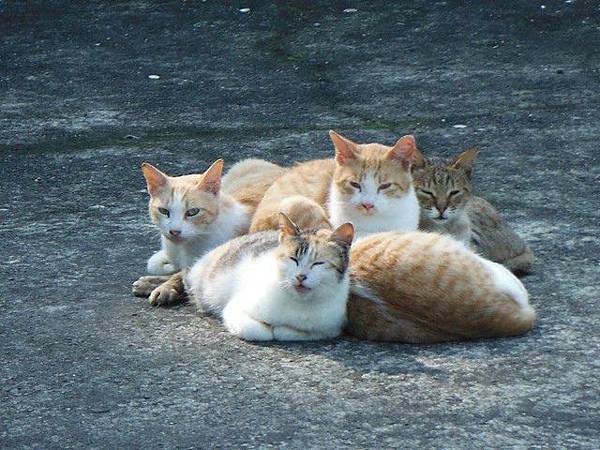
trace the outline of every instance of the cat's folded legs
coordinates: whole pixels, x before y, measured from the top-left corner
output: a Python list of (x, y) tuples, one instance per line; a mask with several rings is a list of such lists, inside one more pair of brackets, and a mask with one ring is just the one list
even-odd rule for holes
[(152, 306), (165, 306), (174, 304), (180, 302), (185, 299), (185, 290), (183, 282), (183, 272), (178, 272), (170, 277), (164, 282), (154, 289), (152, 291), (149, 296), (149, 301)]
[(149, 274), (156, 275), (170, 275), (178, 271), (177, 270), (168, 257), (166, 252), (164, 250), (160, 250), (154, 254), (150, 257), (147, 263), (147, 270)]
[(165, 282), (171, 277), (167, 275), (151, 275), (149, 276), (143, 276), (134, 282), (132, 286), (132, 292), (134, 296), (141, 297), (149, 297), (152, 291)]
[(239, 338), (250, 341), (269, 341), (274, 339), (273, 331), (273, 327), (263, 322), (254, 319), (244, 312), (239, 310), (239, 306), (237, 306), (235, 301), (231, 301), (223, 310), (223, 322), (228, 331)]
[(296, 341), (307, 340), (305, 341), (323, 339), (328, 337), (320, 334), (313, 334), (306, 332), (293, 328), (285, 326), (273, 326), (273, 336), (275, 340), (284, 341)]

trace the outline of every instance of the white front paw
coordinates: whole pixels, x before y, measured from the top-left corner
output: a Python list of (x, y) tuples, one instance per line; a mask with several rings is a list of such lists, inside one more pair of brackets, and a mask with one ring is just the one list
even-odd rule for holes
[(156, 253), (150, 257), (147, 263), (147, 270), (150, 274), (157, 275), (169, 275), (174, 273), (178, 271), (174, 264), (169, 260), (165, 252), (161, 250)]

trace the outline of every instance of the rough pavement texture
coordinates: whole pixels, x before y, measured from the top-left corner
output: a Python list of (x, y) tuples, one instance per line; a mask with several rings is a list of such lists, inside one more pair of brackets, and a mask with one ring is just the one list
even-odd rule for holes
[[(206, 2), (0, 2), (0, 237), (4, 248), (0, 270), (0, 415), (0, 447), (42, 448), (221, 447), (427, 447), (464, 448), (493, 447), (597, 448), (600, 444), (599, 227), (600, 169), (597, 140), (600, 133), (600, 12), (596, 1), (518, 2), (361, 2), (345, 1), (266, 4), (258, 1), (230, 4), (211, 0)], [(145, 260), (158, 245), (157, 232), (147, 223), (145, 186), (138, 166), (145, 159), (174, 174), (202, 170), (221, 155), (230, 164), (249, 155), (269, 158), (283, 164), (332, 154), (326, 131), (332, 127), (357, 140), (390, 143), (403, 133), (414, 132), (424, 153), (450, 155), (473, 145), (482, 148), (476, 171), (478, 193), (494, 203), (529, 243), (538, 257), (536, 273), (524, 279), (540, 318), (536, 330), (521, 338), (434, 346), (386, 345), (344, 339), (322, 343), (253, 345), (228, 336), (216, 320), (196, 315), (189, 306), (159, 310), (130, 295), (130, 283), (143, 273)]]

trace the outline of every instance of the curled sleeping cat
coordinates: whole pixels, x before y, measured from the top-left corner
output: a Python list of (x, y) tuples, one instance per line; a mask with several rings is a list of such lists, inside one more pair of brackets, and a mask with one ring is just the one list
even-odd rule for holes
[(521, 335), (534, 328), (536, 313), (529, 303), (528, 293), (522, 283), (504, 266), (478, 256), (458, 241), (436, 233), (413, 232), (407, 233), (390, 232), (370, 235), (354, 244), (350, 259), (351, 291), (348, 303), (348, 323), (346, 330), (350, 335), (371, 340), (426, 343)]
[(332, 338), (340, 334), (346, 320), (346, 305), (349, 287), (348, 262), (349, 249), (353, 238), (353, 227), (350, 223), (343, 224), (335, 230), (301, 230), (284, 214), (280, 214), (280, 232), (271, 231), (255, 233), (232, 240), (212, 251), (200, 259), (185, 275), (186, 290), (190, 299), (200, 307), (221, 317), (228, 331), (243, 339), (253, 341), (278, 340), (310, 340)]
[(414, 188), (410, 169), (416, 153), (416, 144), (413, 136), (403, 136), (392, 148), (377, 143), (357, 144), (331, 130), (330, 135), (335, 148), (335, 159), (311, 161), (297, 165), (280, 178), (269, 188), (258, 206), (250, 227), (250, 232), (277, 229), (277, 214), (282, 211), (301, 227), (324, 227), (337, 226), (345, 222), (353, 222), (357, 238), (371, 233), (392, 230), (417, 230), (419, 216), (419, 207)]
[[(239, 162), (221, 179), (223, 160), (219, 159), (213, 163), (205, 173), (171, 177), (145, 162), (142, 167), (150, 196), (149, 213), (152, 221), (161, 231), (161, 249), (148, 260), (147, 269), (151, 276), (142, 277), (133, 284), (134, 295), (149, 297), (152, 304), (163, 304), (172, 302), (184, 292), (180, 271), (190, 266), (202, 255), (232, 238), (247, 232), (251, 217), (264, 192), (274, 180), (284, 173), (285, 169), (266, 161), (250, 159)], [(166, 285), (161, 289), (155, 289), (161, 283)]]
[(472, 173), (474, 161), (478, 153), (475, 148), (463, 152), (451, 160), (427, 159), (417, 150), (415, 162), (412, 167), (414, 183), (421, 210), (419, 229), (448, 235), (464, 243), (483, 256), (493, 261), (501, 263), (517, 274), (530, 272), (533, 261), (533, 254), (527, 245), (504, 221), (496, 209), (485, 200), (472, 194)]

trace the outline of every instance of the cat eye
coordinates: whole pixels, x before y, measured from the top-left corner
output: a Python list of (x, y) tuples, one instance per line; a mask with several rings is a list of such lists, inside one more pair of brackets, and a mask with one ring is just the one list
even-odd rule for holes
[(314, 262), (311, 266), (312, 267), (319, 265), (322, 265), (326, 263), (322, 261), (316, 261), (318, 262)]
[(449, 197), (451, 197), (460, 193), (460, 191), (456, 190), (454, 190), (449, 193)]
[(352, 180), (349, 184), (353, 187), (359, 190), (360, 192), (361, 190), (361, 185), (358, 183), (353, 181)]
[(378, 190), (384, 190), (388, 188), (393, 184), (391, 183), (383, 183), (385, 184), (381, 184), (378, 188)]
[(192, 217), (197, 215), (200, 211), (200, 209), (198, 208), (192, 208), (186, 211), (186, 216), (188, 217)]
[(158, 208), (159, 213), (167, 217), (169, 217), (170, 213), (169, 215), (169, 210), (164, 208)]
[(297, 266), (298, 264), (298, 260), (296, 258), (292, 257), (289, 258), (296, 263)]
[(434, 194), (432, 192), (425, 190), (421, 190), (422, 193), (428, 195), (432, 197), (434, 197)]

